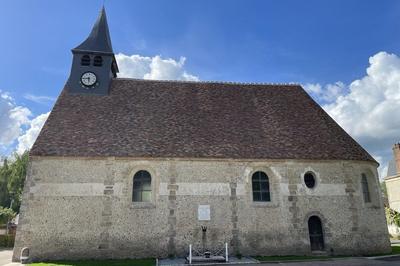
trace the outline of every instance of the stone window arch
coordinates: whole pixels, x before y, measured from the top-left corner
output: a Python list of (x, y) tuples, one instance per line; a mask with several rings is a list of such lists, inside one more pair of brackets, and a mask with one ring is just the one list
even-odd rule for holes
[(151, 176), (149, 172), (144, 170), (139, 170), (141, 171), (136, 172), (133, 178), (133, 182), (132, 199), (133, 202), (151, 202), (151, 195), (152, 191), (151, 186)]
[(270, 190), (269, 179), (266, 173), (261, 171), (258, 171), (252, 174), (252, 183), (253, 201), (262, 202), (267, 202), (271, 201)]

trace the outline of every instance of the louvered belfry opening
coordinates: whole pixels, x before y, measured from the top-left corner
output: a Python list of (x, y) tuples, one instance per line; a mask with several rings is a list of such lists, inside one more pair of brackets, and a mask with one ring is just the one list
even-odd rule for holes
[(91, 60), (89, 55), (83, 55), (81, 58), (81, 65), (84, 66), (89, 66), (90, 64), (90, 62)]
[(99, 67), (103, 65), (103, 60), (101, 56), (95, 56), (94, 59), (94, 64), (92, 65), (96, 66), (100, 66)]

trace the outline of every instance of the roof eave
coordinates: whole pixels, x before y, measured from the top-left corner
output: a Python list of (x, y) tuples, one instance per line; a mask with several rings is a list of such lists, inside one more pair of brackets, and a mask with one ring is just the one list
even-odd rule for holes
[(75, 48), (70, 50), (73, 52), (71, 53), (80, 53), (93, 54), (110, 55), (114, 56), (114, 53), (111, 51), (112, 52), (104, 51), (88, 50)]

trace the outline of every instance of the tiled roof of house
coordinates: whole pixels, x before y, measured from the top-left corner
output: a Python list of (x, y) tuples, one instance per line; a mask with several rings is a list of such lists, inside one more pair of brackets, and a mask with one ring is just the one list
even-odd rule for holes
[(356, 160), (375, 161), (372, 157), (355, 141), (298, 85), (239, 84), (235, 83), (166, 81), (159, 81), (128, 79), (113, 79), (109, 95), (71, 94), (64, 88), (31, 151), (31, 155), (40, 156), (103, 156), (172, 158), (221, 158), (244, 159), (289, 159)]

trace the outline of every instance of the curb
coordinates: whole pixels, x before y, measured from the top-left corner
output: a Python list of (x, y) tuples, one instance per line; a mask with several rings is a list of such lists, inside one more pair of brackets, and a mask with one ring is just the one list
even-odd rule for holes
[(239, 261), (219, 262), (202, 262), (204, 263), (198, 262), (190, 264), (186, 263), (181, 264), (183, 263), (172, 264), (174, 263), (168, 264), (161, 264), (158, 262), (159, 264), (157, 265), (162, 266), (160, 265), (165, 266), (209, 266), (228, 265), (239, 265), (254, 264), (258, 264), (261, 262), (251, 257), (244, 257), (248, 260), (246, 261)]
[(387, 255), (379, 256), (369, 257), (365, 257), (365, 258), (373, 260), (378, 259), (386, 258), (399, 257), (400, 259), (400, 254), (396, 254), (392, 255)]
[(284, 260), (266, 261), (261, 261), (258, 263), (283, 263), (306, 262), (325, 261), (338, 261), (350, 259), (361, 259), (376, 260), (386, 258), (390, 258), (399, 257), (400, 259), (400, 254), (395, 254), (391, 255), (373, 256), (372, 257), (362, 256), (355, 256), (332, 258), (325, 258), (317, 259), (319, 258), (302, 260), (301, 259), (297, 260)]

